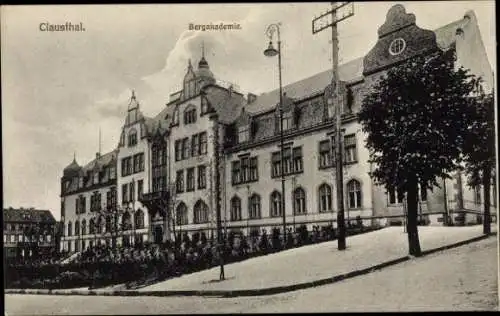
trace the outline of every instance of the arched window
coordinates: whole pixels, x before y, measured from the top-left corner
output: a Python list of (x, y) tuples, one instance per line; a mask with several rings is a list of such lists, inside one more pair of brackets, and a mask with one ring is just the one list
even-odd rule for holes
[(294, 214), (298, 215), (307, 213), (306, 212), (306, 196), (305, 192), (303, 188), (300, 187), (295, 189), (293, 194), (294, 206)]
[(75, 224), (75, 234), (76, 236), (80, 235), (80, 225), (79, 221), (76, 221)]
[(271, 213), (270, 216), (273, 217), (277, 217), (282, 215), (282, 202), (281, 193), (277, 191), (273, 191), (271, 194), (270, 199), (270, 209)]
[(144, 213), (142, 210), (143, 209), (139, 209), (135, 212), (134, 217), (135, 223), (135, 227), (136, 229), (140, 229), (144, 228), (145, 224)]
[(331, 186), (325, 183), (319, 187), (319, 211), (322, 212), (328, 212), (332, 210), (332, 190)]
[(259, 195), (257, 194), (253, 194), (250, 199), (249, 208), (249, 216), (252, 220), (253, 219), (261, 218), (261, 199)]
[(361, 202), (361, 186), (359, 181), (355, 180), (350, 180), (347, 185), (348, 197), (348, 207), (351, 209), (357, 208), (361, 208), (362, 207)]
[(131, 129), (128, 134), (128, 146), (135, 146), (137, 143), (137, 131), (135, 129)]
[(129, 212), (125, 212), (122, 217), (122, 229), (125, 230), (130, 230), (132, 227), (131, 218), (131, 214)]
[(89, 224), (89, 230), (90, 234), (95, 234), (96, 229), (95, 225), (95, 221), (94, 219), (90, 219)]
[(187, 225), (188, 223), (188, 218), (187, 209), (186, 205), (182, 202), (177, 206), (176, 213), (176, 225)]
[(192, 105), (191, 105), (187, 107), (184, 112), (184, 124), (191, 124), (196, 122), (196, 107)]
[(231, 207), (230, 212), (230, 220), (233, 221), (238, 221), (242, 219), (241, 208), (241, 200), (239, 197), (235, 196), (231, 199), (230, 203)]
[(86, 235), (87, 233), (87, 224), (85, 219), (83, 219), (81, 225), (81, 229), (82, 235)]
[(202, 200), (198, 200), (195, 205), (194, 208), (194, 223), (204, 223), (208, 222), (208, 207)]
[(72, 236), (72, 224), (71, 222), (72, 221), (68, 222), (67, 227), (67, 236)]

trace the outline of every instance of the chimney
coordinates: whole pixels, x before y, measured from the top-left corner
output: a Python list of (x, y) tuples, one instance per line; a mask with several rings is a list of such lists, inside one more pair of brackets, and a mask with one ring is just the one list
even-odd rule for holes
[(100, 157), (100, 153), (98, 152), (96, 152), (96, 159), (99, 159)]
[(248, 104), (252, 103), (256, 100), (257, 96), (256, 95), (252, 93), (248, 93), (247, 96), (247, 102)]
[(233, 85), (231, 84), (228, 89), (229, 93), (230, 98), (231, 97), (233, 92)]

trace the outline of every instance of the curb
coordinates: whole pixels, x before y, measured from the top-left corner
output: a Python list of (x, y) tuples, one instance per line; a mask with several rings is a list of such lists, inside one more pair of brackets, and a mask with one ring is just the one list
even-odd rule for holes
[[(85, 290), (49, 290), (41, 289), (37, 290), (21, 289), (6, 289), (3, 294), (21, 294), (44, 295), (56, 295), (101, 296), (152, 296), (157, 297), (180, 296), (222, 297), (233, 297), (256, 296), (270, 295), (295, 291), (334, 283), (358, 276), (362, 275), (407, 261), (414, 257), (407, 255), (402, 257), (381, 263), (370, 267), (357, 270), (318, 280), (302, 283), (268, 288), (241, 290), (181, 290), (149, 291), (123, 290), (107, 291)], [(497, 235), (497, 232), (493, 232), (488, 235), (483, 235), (451, 244), (423, 251), (418, 258), (432, 254), (441, 251), (451, 249), (492, 237)]]

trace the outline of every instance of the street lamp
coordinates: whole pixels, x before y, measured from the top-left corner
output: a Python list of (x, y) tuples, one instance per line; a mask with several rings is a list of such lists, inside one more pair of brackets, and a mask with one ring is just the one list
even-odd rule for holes
[[(279, 85), (279, 98), (280, 120), (280, 169), (282, 192), (281, 197), (283, 228), (283, 244), (286, 245), (286, 219), (285, 196), (285, 186), (284, 165), (284, 161), (283, 157), (284, 149), (283, 124), (283, 93), (282, 88), (281, 53), (280, 24), (273, 23), (268, 26), (266, 30), (266, 34), (270, 40), (268, 48), (264, 50), (264, 55), (268, 57), (273, 57), (278, 55)], [(277, 33), (278, 45), (277, 49), (274, 48), (272, 40), (274, 33)]]

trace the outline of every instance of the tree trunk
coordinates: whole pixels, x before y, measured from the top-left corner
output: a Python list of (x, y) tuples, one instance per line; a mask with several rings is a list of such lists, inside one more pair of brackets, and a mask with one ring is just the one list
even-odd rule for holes
[(491, 182), (491, 166), (488, 165), (484, 170), (483, 173), (484, 200), (483, 225), (483, 233), (488, 236), (491, 232), (491, 223), (490, 206), (491, 202), (490, 198)]
[(407, 231), (409, 247), (409, 254), (415, 256), (421, 256), (421, 250), (419, 241), (417, 221), (418, 213), (418, 186), (416, 180), (409, 180), (409, 188), (407, 192)]

